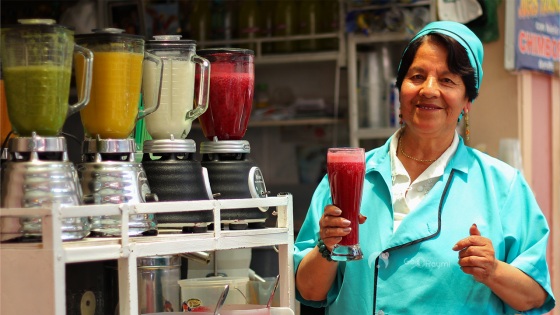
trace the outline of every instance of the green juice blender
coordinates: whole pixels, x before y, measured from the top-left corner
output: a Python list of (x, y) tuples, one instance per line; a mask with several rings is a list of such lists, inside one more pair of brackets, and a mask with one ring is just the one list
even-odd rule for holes
[[(83, 108), (88, 102), (90, 92), (93, 56), (90, 50), (74, 44), (74, 32), (70, 28), (55, 24), (54, 20), (28, 19), (20, 20), (18, 25), (2, 27), (0, 53), (2, 61), (8, 115), (16, 137), (10, 138), (7, 147), (7, 159), (3, 165), (2, 180), (2, 207), (17, 208), (45, 208), (80, 205), (82, 201), (82, 192), (75, 167), (68, 159), (66, 140), (60, 133), (67, 117)], [(28, 241), (39, 240), (42, 236), (41, 218), (36, 216), (26, 216), (17, 218), (2, 218), (0, 225), (0, 240), (5, 241), (23, 240)], [(89, 219), (84, 217), (62, 218), (62, 240), (81, 239), (89, 234)], [(83, 76), (79, 101), (72, 105), (68, 104), (73, 57), (75, 52), (85, 60), (82, 72)]]

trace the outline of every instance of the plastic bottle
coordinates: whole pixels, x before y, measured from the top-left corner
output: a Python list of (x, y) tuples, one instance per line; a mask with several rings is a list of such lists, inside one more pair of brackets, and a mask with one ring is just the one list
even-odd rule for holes
[[(271, 38), (273, 35), (273, 30), (274, 26), (273, 22), (274, 18), (274, 13), (276, 2), (272, 0), (258, 0), (257, 4), (258, 6), (258, 13), (260, 17), (259, 21), (260, 23), (260, 28), (259, 37), (264, 38)], [(262, 53), (269, 53), (273, 52), (273, 42), (262, 42), (261, 49), (262, 47)]]
[[(295, 33), (295, 4), (296, 4), (294, 0), (277, 0), (274, 12), (273, 26), (274, 24), (273, 32), (273, 36), (277, 37), (288, 36), (293, 36)], [(273, 48), (274, 52), (281, 53), (288, 53), (294, 51), (294, 42), (287, 40), (273, 42)]]
[[(233, 37), (233, 23), (234, 19), (233, 12), (233, 2), (225, 0), (213, 0), (211, 4), (211, 17), (210, 21), (211, 31), (211, 39), (216, 40), (231, 40)], [(226, 47), (232, 46), (230, 45), (220, 45)]]
[[(321, 12), (319, 24), (319, 33), (335, 33), (339, 32), (340, 23), (339, 8), (339, 4), (338, 0), (326, 0), (321, 2)], [(320, 49), (325, 50), (337, 50), (338, 48), (339, 42), (338, 38), (327, 38), (319, 40), (319, 45)]]
[[(239, 10), (237, 22), (237, 30), (239, 39), (255, 39), (259, 36), (261, 24), (259, 20), (260, 15), (259, 14), (256, 0), (243, 0), (239, 5)], [(256, 45), (253, 41), (252, 43), (240, 44), (238, 46), (256, 51)]]
[[(320, 14), (319, 13), (319, 2), (315, 0), (299, 0), (298, 17), (298, 34), (303, 35), (316, 35), (319, 30), (319, 24), (318, 22)], [(312, 51), (317, 50), (317, 39), (311, 39), (307, 40), (302, 40), (297, 42), (299, 51)]]
[(191, 17), (190, 26), (190, 34), (193, 39), (199, 42), (206, 41), (210, 39), (209, 28), (210, 30), (210, 1), (206, 0), (194, 0), (192, 3), (192, 7), (189, 16)]

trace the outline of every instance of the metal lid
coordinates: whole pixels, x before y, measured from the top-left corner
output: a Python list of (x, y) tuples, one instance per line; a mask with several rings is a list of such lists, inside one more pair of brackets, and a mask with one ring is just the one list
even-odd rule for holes
[(206, 49), (201, 49), (196, 51), (199, 56), (203, 56), (215, 54), (219, 54), (228, 53), (237, 54), (254, 55), (254, 51), (249, 49), (237, 48), (210, 48)]
[(244, 140), (221, 140), (223, 141), (202, 142), (200, 145), (200, 154), (217, 153), (250, 153), (250, 145), (248, 141)]
[(157, 256), (141, 257), (137, 258), (137, 265), (140, 269), (140, 267), (177, 267), (181, 266), (181, 257), (178, 255), (167, 255), (163, 256)]
[(88, 139), (84, 140), (82, 150), (84, 154), (99, 153), (136, 153), (136, 144), (134, 139), (128, 138), (130, 139)]
[(146, 153), (196, 153), (196, 144), (194, 140), (190, 139), (161, 139), (159, 140), (150, 140), (144, 141), (143, 146), (143, 152)]
[(45, 137), (37, 136), (34, 131), (31, 137), (16, 137), (10, 138), (8, 146), (8, 150), (13, 153), (14, 152), (21, 152), (19, 153), (28, 152), (67, 152), (67, 145), (65, 137)]

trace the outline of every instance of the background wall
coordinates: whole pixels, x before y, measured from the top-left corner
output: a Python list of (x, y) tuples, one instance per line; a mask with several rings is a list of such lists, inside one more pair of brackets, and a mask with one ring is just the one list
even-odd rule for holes
[(517, 75), (510, 73), (504, 69), (504, 55), (505, 1), (501, 1), (501, 3), (498, 7), (498, 22), (500, 33), (499, 39), (494, 42), (484, 44), (485, 55), (483, 63), (484, 75), (480, 91), (480, 95), (474, 103), (469, 113), (470, 117), (471, 140), (470, 145), (488, 153), (493, 156), (498, 156), (499, 140), (502, 138), (518, 138), (519, 127), (518, 126), (518, 116), (517, 101), (518, 97), (517, 84)]

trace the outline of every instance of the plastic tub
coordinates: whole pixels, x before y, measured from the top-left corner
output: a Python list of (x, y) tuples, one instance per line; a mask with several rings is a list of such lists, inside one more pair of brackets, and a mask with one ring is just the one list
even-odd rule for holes
[(214, 309), (217, 303), (218, 299), (222, 293), (226, 284), (229, 285), (229, 291), (224, 304), (247, 304), (247, 284), (249, 281), (249, 277), (209, 277), (207, 278), (200, 278), (186, 279), (178, 281), (181, 288), (181, 307), (184, 312), (190, 312), (202, 307)]
[[(218, 314), (223, 315), (271, 315), (271, 309), (266, 307), (266, 305), (237, 304), (236, 304), (229, 305), (224, 305)], [(145, 315), (175, 315), (186, 314), (179, 312), (161, 312), (163, 313), (158, 313), (142, 314)], [(193, 314), (202, 315), (214, 315), (213, 307), (211, 311), (193, 311)]]

